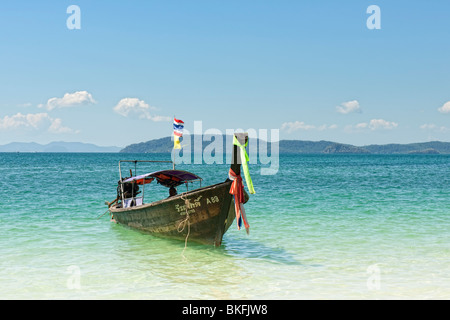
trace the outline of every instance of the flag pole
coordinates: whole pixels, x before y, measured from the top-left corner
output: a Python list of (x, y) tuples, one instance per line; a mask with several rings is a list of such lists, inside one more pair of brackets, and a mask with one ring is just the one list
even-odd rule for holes
[[(172, 162), (173, 166), (173, 170), (175, 170), (175, 156), (174, 154), (175, 150), (176, 149), (172, 148), (172, 159), (173, 157)], [(173, 118), (175, 119), (175, 114)], [(175, 137), (174, 138), (175, 140)]]

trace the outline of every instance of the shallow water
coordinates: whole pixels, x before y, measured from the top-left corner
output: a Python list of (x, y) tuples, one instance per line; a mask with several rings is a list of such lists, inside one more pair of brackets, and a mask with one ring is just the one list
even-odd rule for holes
[[(106, 210), (105, 200), (111, 201), (115, 196), (118, 174), (117, 164), (120, 159), (165, 159), (165, 155), (83, 154), (0, 154), (0, 188), (2, 205), (0, 211), (0, 299), (450, 299), (450, 155), (326, 155), (280, 155), (280, 170), (276, 175), (260, 176), (258, 164), (249, 166), (256, 192), (245, 206), (251, 227), (250, 236), (233, 225), (224, 237), (222, 248), (215, 248), (189, 243), (185, 251), (184, 242), (160, 239), (112, 223), (108, 214), (100, 217)], [(223, 181), (227, 174), (227, 165), (180, 165), (180, 169), (190, 170), (204, 178), (204, 185)], [(167, 191), (162, 189), (151, 196), (164, 196)], [(164, 165), (154, 165), (149, 171), (159, 170)]]

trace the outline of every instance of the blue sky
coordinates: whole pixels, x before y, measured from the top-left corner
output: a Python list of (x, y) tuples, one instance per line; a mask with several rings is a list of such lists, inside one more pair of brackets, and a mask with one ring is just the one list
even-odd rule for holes
[[(120, 146), (171, 135), (173, 115), (185, 121), (186, 129), (192, 131), (194, 120), (203, 121), (203, 129), (280, 129), (280, 139), (329, 140), (357, 145), (418, 142), (434, 140), (450, 141), (450, 1), (336, 1), (240, 0), (74, 1), (18, 1), (0, 3), (0, 145), (15, 141), (46, 143), (52, 141), (77, 141)], [(381, 29), (367, 29), (366, 22), (371, 15), (365, 12), (370, 5), (378, 5), (381, 13)], [(66, 21), (72, 15), (66, 11), (71, 4), (80, 7), (80, 29), (68, 29)]]

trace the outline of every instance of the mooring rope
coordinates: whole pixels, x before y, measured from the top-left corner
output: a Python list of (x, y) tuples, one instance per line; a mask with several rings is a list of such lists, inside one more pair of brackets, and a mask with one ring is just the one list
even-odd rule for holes
[(185, 198), (185, 194), (187, 193), (183, 193), (181, 196), (181, 199), (184, 200), (185, 204), (186, 218), (180, 222), (177, 229), (179, 233), (183, 232), (187, 224), (188, 228), (187, 234), (185, 240), (185, 246), (182, 252), (182, 255), (185, 259), (184, 253), (187, 247), (187, 244), (188, 238), (190, 234), (190, 218), (188, 210), (190, 202), (189, 203), (189, 199)]
[(109, 208), (107, 211), (98, 217), (97, 216), (97, 220), (104, 216), (106, 213), (110, 212)]

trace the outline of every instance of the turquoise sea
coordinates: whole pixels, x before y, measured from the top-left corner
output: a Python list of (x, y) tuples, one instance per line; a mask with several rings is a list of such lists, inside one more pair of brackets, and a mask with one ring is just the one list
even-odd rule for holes
[[(118, 160), (123, 159), (168, 160), (166, 155), (38, 153), (0, 153), (0, 299), (280, 299), (450, 299), (450, 155), (280, 155), (280, 171), (275, 175), (259, 175), (259, 165), (251, 165), (250, 170), (256, 191), (245, 206), (251, 229), (249, 234), (233, 225), (224, 237), (223, 247), (217, 248), (188, 243), (186, 250), (183, 241), (164, 240), (129, 229), (111, 222), (103, 201), (114, 199), (118, 176)], [(176, 168), (192, 171), (204, 178), (204, 185), (223, 181), (227, 177), (228, 165), (181, 165)], [(159, 164), (148, 170), (161, 169)]]

